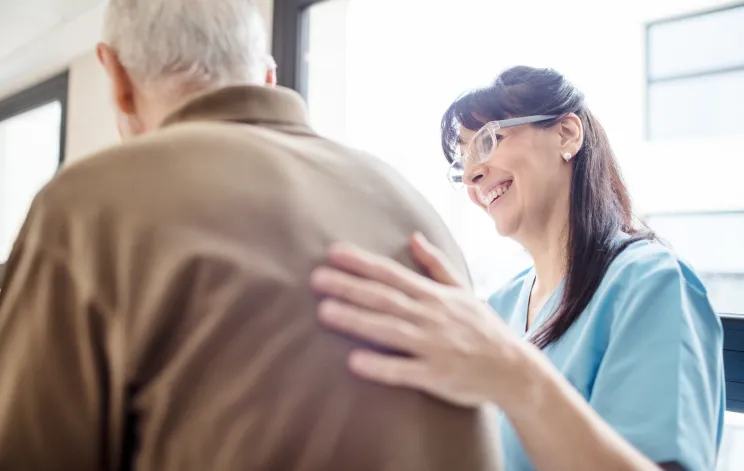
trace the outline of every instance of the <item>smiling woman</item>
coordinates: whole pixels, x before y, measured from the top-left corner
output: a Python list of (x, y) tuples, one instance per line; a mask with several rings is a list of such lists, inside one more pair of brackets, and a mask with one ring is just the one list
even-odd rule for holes
[[(643, 239), (653, 239), (653, 234), (635, 226), (629, 197), (604, 130), (586, 106), (583, 94), (553, 70), (516, 67), (506, 71), (490, 86), (462, 96), (449, 107), (442, 120), (442, 147), (449, 162), (463, 169), (462, 181), (467, 185), (471, 201), (487, 209), (500, 235), (512, 238), (528, 250), (538, 266), (556, 266), (558, 270), (547, 270), (538, 279), (537, 293), (548, 296), (565, 277), (558, 314), (536, 334), (536, 343), (544, 347), (560, 338), (589, 303), (610, 263), (628, 244)], [(503, 192), (503, 182), (509, 182), (511, 204), (489, 197), (494, 190)], [(565, 243), (565, 250), (545, 251), (557, 243)], [(531, 324), (538, 310), (534, 306), (526, 323)], [(619, 232), (632, 236), (617, 244)], [(546, 244), (546, 237), (555, 243)], [(574, 158), (572, 166), (566, 163)]]
[(554, 70), (517, 67), (503, 72), (490, 86), (462, 96), (449, 107), (442, 120), (442, 147), (452, 166), (450, 177), (464, 184), (473, 203), (488, 212), (500, 234), (521, 243), (533, 259), (535, 266), (517, 275), (483, 304), (455, 278), (441, 253), (418, 235), (410, 243), (413, 256), (429, 273), (431, 280), (376, 255), (343, 246), (331, 250), (328, 267), (318, 269), (311, 281), (316, 290), (331, 298), (320, 306), (319, 316), (326, 325), (407, 354), (400, 358), (376, 352), (359, 351), (350, 358), (351, 369), (365, 378), (395, 386), (417, 388), (464, 407), (492, 402), (503, 409), (502, 442), (507, 469), (517, 471), (566, 469), (591, 470), (714, 469), (721, 438), (724, 406), (721, 323), (710, 303), (704, 286), (695, 272), (634, 219), (629, 197), (604, 130), (586, 106), (582, 94)]

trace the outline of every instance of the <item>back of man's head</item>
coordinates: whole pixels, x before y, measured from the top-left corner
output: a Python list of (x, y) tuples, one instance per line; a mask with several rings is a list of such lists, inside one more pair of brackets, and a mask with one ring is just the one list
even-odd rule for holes
[(267, 38), (262, 18), (254, 2), (250, 0), (110, 0), (105, 21), (103, 40), (98, 49), (99, 57), (112, 81), (117, 108), (120, 113), (119, 124), (135, 129), (120, 129), (124, 135), (144, 133), (156, 126), (170, 108), (196, 93), (223, 86), (239, 84), (264, 84), (274, 78), (267, 75), (274, 67), (267, 50)]
[(136, 81), (143, 83), (165, 83), (178, 87), (199, 87), (241, 83), (262, 83), (265, 78), (266, 68), (267, 38), (259, 12), (251, 0), (110, 0), (105, 22), (104, 39), (117, 53), (121, 63)]

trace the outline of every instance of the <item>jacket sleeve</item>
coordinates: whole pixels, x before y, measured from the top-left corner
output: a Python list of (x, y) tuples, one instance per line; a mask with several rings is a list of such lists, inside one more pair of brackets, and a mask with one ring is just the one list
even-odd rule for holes
[(86, 302), (63, 253), (40, 242), (39, 231), (34, 222), (27, 222), (11, 254), (0, 294), (0, 471), (29, 470), (73, 470), (82, 471), (107, 469), (101, 450), (105, 435), (103, 424), (105, 372), (101, 362), (100, 331), (94, 308)]

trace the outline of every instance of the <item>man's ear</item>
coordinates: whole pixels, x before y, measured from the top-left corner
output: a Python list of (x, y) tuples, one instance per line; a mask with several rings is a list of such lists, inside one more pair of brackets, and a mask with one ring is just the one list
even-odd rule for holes
[(276, 68), (271, 68), (273, 69), (267, 69), (266, 76), (266, 85), (270, 87), (275, 87), (277, 84), (277, 79)]
[(100, 62), (104, 68), (111, 81), (115, 105), (121, 112), (127, 115), (135, 114), (134, 89), (132, 82), (128, 74), (120, 62), (117, 54), (110, 46), (104, 43), (99, 43), (96, 48), (97, 56)]
[(272, 56), (267, 56), (267, 65), (266, 76), (265, 81), (267, 86), (274, 87), (277, 85), (277, 66), (275, 61)]
[(583, 125), (579, 117), (575, 113), (570, 113), (562, 118), (558, 124), (558, 128), (560, 139), (560, 150), (561, 154), (568, 152), (572, 156), (576, 155), (582, 146), (583, 140)]

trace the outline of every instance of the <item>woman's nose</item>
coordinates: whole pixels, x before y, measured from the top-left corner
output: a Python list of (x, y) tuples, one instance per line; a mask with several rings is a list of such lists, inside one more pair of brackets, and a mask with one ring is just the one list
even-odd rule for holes
[(474, 165), (469, 168), (466, 168), (463, 177), (463, 182), (468, 186), (473, 186), (481, 179), (486, 176), (487, 170), (486, 165)]

